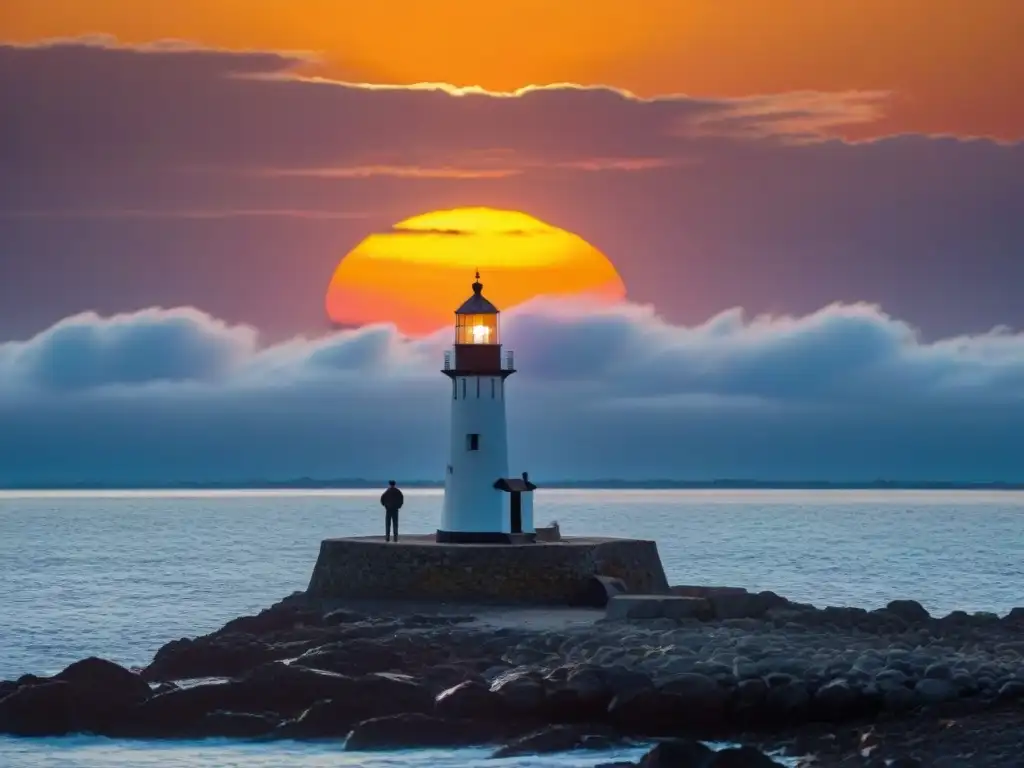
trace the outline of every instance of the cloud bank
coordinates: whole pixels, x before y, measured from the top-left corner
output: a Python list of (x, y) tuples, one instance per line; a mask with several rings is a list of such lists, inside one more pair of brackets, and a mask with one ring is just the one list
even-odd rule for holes
[[(515, 350), (519, 373), (509, 382), (512, 470), (528, 469), (535, 478), (723, 479), (1024, 481), (1018, 458), (1024, 448), (1024, 335), (1005, 331), (926, 342), (908, 325), (867, 304), (833, 305), (802, 317), (748, 317), (735, 308), (690, 327), (668, 323), (647, 306), (598, 307), (537, 301), (509, 313), (504, 327), (506, 347)], [(102, 317), (90, 313), (69, 318), (28, 340), (0, 344), (0, 484), (281, 480), (295, 477), (439, 479), (446, 461), (449, 383), (438, 371), (449, 334), (406, 340), (388, 326), (374, 326), (312, 339), (262, 345), (254, 329), (225, 323), (195, 309), (181, 308)]]

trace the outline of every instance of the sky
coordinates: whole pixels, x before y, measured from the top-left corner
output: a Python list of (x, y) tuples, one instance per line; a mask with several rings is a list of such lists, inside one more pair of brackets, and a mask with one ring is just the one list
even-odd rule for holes
[[(445, 465), (447, 381), (437, 370), (451, 330), (432, 330), (460, 280), (468, 297), (474, 239), (449, 227), (408, 239), (402, 223), (436, 211), (485, 207), (525, 215), (573, 245), (538, 279), (515, 267), (537, 253), (512, 244), (515, 230), (485, 286), (519, 300), (511, 286), (612, 286), (601, 301), (549, 296), (506, 308), (505, 338), (520, 371), (509, 384), (512, 470), (529, 469), (533, 478), (1024, 480), (1021, 387), (1024, 362), (1024, 97), (1015, 30), (1024, 26), (1020, 0), (833, 0), (547, 1), (385, 0), (362, 4), (324, 0), (6, 0), (0, 17), (0, 483), (227, 481), (300, 477), (439, 478)], [(371, 268), (383, 245), (401, 241), (409, 256)], [(339, 273), (350, 281), (330, 300)]]

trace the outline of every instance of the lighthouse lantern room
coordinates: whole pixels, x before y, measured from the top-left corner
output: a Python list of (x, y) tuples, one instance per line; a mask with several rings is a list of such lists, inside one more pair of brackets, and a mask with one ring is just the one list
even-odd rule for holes
[(534, 537), (532, 492), (536, 487), (524, 472), (521, 478), (509, 478), (505, 397), (507, 379), (515, 372), (512, 352), (503, 355), (500, 341), (499, 310), (483, 296), (480, 275), (477, 271), (472, 294), (455, 312), (455, 341), (453, 349), (445, 353), (443, 373), (452, 381), (451, 422), (449, 461), (446, 469), (443, 513), (436, 541), (454, 543), (507, 543), (532, 541)]

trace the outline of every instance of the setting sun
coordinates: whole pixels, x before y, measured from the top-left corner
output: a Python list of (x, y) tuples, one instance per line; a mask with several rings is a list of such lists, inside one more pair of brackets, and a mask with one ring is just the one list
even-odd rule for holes
[[(487, 284), (488, 297), (503, 310), (542, 295), (592, 296), (611, 303), (625, 297), (625, 287), (610, 259), (580, 237), (522, 212), (482, 208), (463, 208), (423, 214), (401, 221), (385, 232), (371, 234), (345, 256), (336, 269), (327, 292), (326, 309), (331, 321), (341, 325), (359, 325), (378, 322), (394, 322), (401, 331), (415, 335), (427, 334), (451, 323), (453, 311), (465, 298), (474, 269), (480, 270)], [(490, 329), (482, 325), (471, 329), (474, 339), (485, 341)]]

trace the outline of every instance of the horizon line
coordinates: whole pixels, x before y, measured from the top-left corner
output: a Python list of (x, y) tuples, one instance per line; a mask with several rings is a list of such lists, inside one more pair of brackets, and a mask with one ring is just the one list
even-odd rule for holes
[[(563, 479), (538, 482), (539, 489), (646, 490), (945, 490), (1024, 490), (1024, 481), (991, 480), (985, 481), (904, 480), (884, 479), (854, 481), (848, 480), (760, 480), (737, 478), (720, 478), (709, 480), (677, 480), (658, 478), (632, 480), (619, 478)], [(130, 491), (201, 490), (366, 490), (388, 486), (388, 479), (344, 478), (320, 479), (302, 477), (284, 480), (166, 481), (0, 482), (0, 491), (89, 491), (122, 490)], [(443, 489), (444, 482), (439, 480), (413, 479), (397, 483), (401, 488)]]

